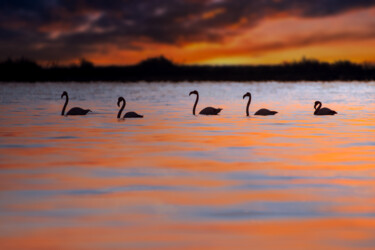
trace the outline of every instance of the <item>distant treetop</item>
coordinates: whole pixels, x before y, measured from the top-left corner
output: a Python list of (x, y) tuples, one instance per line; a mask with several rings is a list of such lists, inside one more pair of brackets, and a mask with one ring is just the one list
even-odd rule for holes
[(94, 67), (94, 63), (91, 63), (93, 62), (86, 60), (88, 59), (82, 58), (80, 60), (80, 67), (83, 68), (92, 68)]
[(149, 58), (142, 61), (137, 65), (143, 67), (148, 68), (168, 68), (175, 67), (175, 65), (172, 61), (162, 56), (159, 57)]

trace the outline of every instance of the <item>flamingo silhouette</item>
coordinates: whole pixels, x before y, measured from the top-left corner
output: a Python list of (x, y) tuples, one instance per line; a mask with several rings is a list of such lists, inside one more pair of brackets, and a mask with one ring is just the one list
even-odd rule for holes
[[(89, 109), (83, 109), (79, 107), (72, 107), (66, 114), (66, 116), (75, 115), (85, 115), (89, 112), (91, 112), (91, 110)], [(61, 96), (62, 99), (65, 95), (66, 99), (65, 104), (64, 104), (61, 115), (64, 116), (65, 110), (67, 106), (69, 100), (68, 93), (65, 91), (64, 91)]]
[[(207, 107), (203, 109), (199, 112), (199, 114), (204, 115), (218, 115), (218, 113), (223, 109), (219, 108)], [(195, 90), (191, 92), (190, 91), (189, 96), (193, 94), (197, 95), (196, 96), (196, 100), (195, 103), (193, 107), (193, 115), (195, 115), (196, 107), (199, 100), (199, 95), (198, 91)]]
[[(271, 111), (267, 109), (263, 108), (261, 109), (259, 109), (254, 115), (266, 116), (273, 115), (277, 114), (279, 112), (275, 111)], [(252, 93), (248, 92), (243, 96), (243, 99), (248, 96), (249, 98), (246, 108), (246, 115), (249, 116), (249, 108), (252, 98), (251, 94)]]
[(337, 114), (337, 112), (328, 108), (325, 107), (321, 108), (322, 104), (320, 101), (315, 101), (314, 107), (315, 111), (314, 110), (314, 115), (333, 115)]
[[(126, 102), (124, 98), (119, 96), (117, 104), (119, 108), (120, 106), (121, 101), (123, 103), (121, 108), (120, 109), (118, 113), (117, 118), (120, 118), (121, 116), (121, 114), (124, 109), (126, 105)], [(140, 115), (135, 112), (127, 112), (124, 116), (123, 118), (143, 118), (143, 115)]]

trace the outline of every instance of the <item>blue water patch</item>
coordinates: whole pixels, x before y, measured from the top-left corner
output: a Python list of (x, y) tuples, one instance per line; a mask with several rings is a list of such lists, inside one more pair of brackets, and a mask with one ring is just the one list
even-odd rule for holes
[(340, 145), (342, 147), (354, 147), (369, 146), (375, 146), (375, 141), (370, 141), (368, 142), (358, 142), (348, 143)]
[(293, 126), (297, 124), (295, 123), (281, 123), (274, 122), (270, 123), (260, 123), (260, 125), (273, 126)]
[(166, 191), (171, 190), (176, 191), (184, 189), (185, 188), (173, 186), (165, 186), (137, 185), (131, 185), (129, 186), (115, 187), (103, 189), (85, 189), (69, 190), (64, 192), (64, 194), (73, 195), (96, 195), (114, 193), (128, 192), (141, 191)]
[(371, 218), (375, 217), (375, 213), (347, 212), (338, 212), (331, 208), (337, 205), (337, 203), (325, 202), (316, 202), (294, 201), (282, 202), (259, 201), (237, 205), (224, 207), (198, 207), (191, 209), (191, 216), (213, 220), (244, 220), (257, 219), (261, 220), (266, 219), (280, 219), (303, 218), (332, 217), (358, 217)]
[(173, 186), (151, 185), (130, 185), (126, 186), (121, 186), (99, 189), (83, 189), (61, 190), (20, 190), (4, 191), (1, 193), (3, 198), (7, 197), (10, 199), (1, 199), (0, 204), (18, 203), (22, 204), (31, 200), (47, 198), (69, 195), (79, 196), (84, 195), (100, 195), (114, 193), (130, 192), (153, 191), (182, 191), (193, 190), (195, 187), (181, 186)]
[(55, 137), (48, 137), (44, 139), (76, 139), (80, 137), (72, 136), (57, 136)]
[(350, 189), (350, 187), (343, 185), (332, 184), (326, 183), (300, 183), (302, 184), (294, 183), (247, 183), (249, 184), (236, 185), (231, 187), (232, 190), (284, 190), (291, 189), (289, 190), (308, 189)]
[(148, 167), (144, 167), (142, 168), (128, 168), (124, 169), (120, 168), (121, 169), (115, 168), (101, 168), (97, 169), (97, 168), (90, 171), (89, 174), (91, 176), (103, 178), (126, 177), (135, 177), (133, 178), (142, 177), (150, 177), (175, 176), (173, 177), (182, 176), (187, 176), (192, 174), (189, 172), (176, 169), (164, 169)]
[(0, 215), (13, 216), (38, 217), (51, 217), (66, 218), (70, 218), (98, 214), (102, 214), (107, 211), (100, 209), (95, 209), (89, 208), (91, 209), (83, 208), (65, 208), (63, 209), (55, 208), (52, 210), (48, 210), (26, 211), (11, 211), (1, 212)]
[[(217, 148), (217, 150), (203, 151), (192, 150), (188, 151), (172, 151), (168, 153), (165, 153), (165, 155), (182, 156), (188, 158), (195, 158), (213, 160), (220, 162), (230, 163), (237, 162), (269, 162), (274, 161), (269, 157), (263, 157), (255, 156), (255, 150), (260, 148), (251, 146), (245, 147), (237, 147), (225, 147)], [(266, 148), (265, 146), (261, 148)]]
[(294, 180), (375, 180), (375, 177), (370, 176), (366, 175), (355, 176), (351, 175), (343, 175), (343, 174), (332, 176), (316, 176), (310, 175), (306, 176), (292, 175), (276, 175), (268, 174), (264, 172), (260, 171), (238, 171), (232, 172), (222, 174), (222, 178), (228, 179), (239, 180), (281, 180), (285, 181)]
[(0, 148), (43, 148), (48, 147), (51, 145), (35, 144), (0, 144)]

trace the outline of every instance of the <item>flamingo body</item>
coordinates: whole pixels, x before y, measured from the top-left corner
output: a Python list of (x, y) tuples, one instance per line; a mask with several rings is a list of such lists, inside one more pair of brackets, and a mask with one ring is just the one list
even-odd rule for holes
[(202, 109), (199, 114), (204, 115), (218, 115), (222, 109), (220, 108), (207, 107), (203, 109)]
[(263, 108), (259, 110), (255, 113), (254, 114), (254, 115), (265, 116), (274, 115), (278, 113), (277, 111), (271, 111), (267, 109)]
[(124, 116), (124, 118), (143, 118), (143, 115), (140, 115), (135, 112), (127, 112)]
[(92, 110), (88, 109), (84, 109), (77, 107), (73, 107), (75, 108), (70, 109), (67, 113), (66, 115), (68, 116), (69, 115), (85, 115)]

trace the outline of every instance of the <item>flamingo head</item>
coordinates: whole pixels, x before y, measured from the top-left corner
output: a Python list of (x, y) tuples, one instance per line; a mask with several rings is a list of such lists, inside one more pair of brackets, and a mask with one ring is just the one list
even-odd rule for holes
[(315, 101), (314, 108), (315, 109), (317, 109), (317, 106), (322, 103), (319, 101)]
[(68, 96), (67, 92), (65, 91), (64, 91), (61, 96), (62, 99), (64, 96)]
[(195, 91), (191, 91), (189, 94), (189, 96), (193, 94), (194, 94), (198, 95), (198, 91), (194, 90)]
[(243, 97), (244, 100), (245, 98), (245, 97), (249, 96), (250, 99), (251, 97), (251, 96), (250, 92), (247, 92)]
[(119, 97), (118, 99), (117, 106), (120, 107), (121, 100), (122, 101), (126, 102), (124, 101), (126, 100), (122, 97)]

